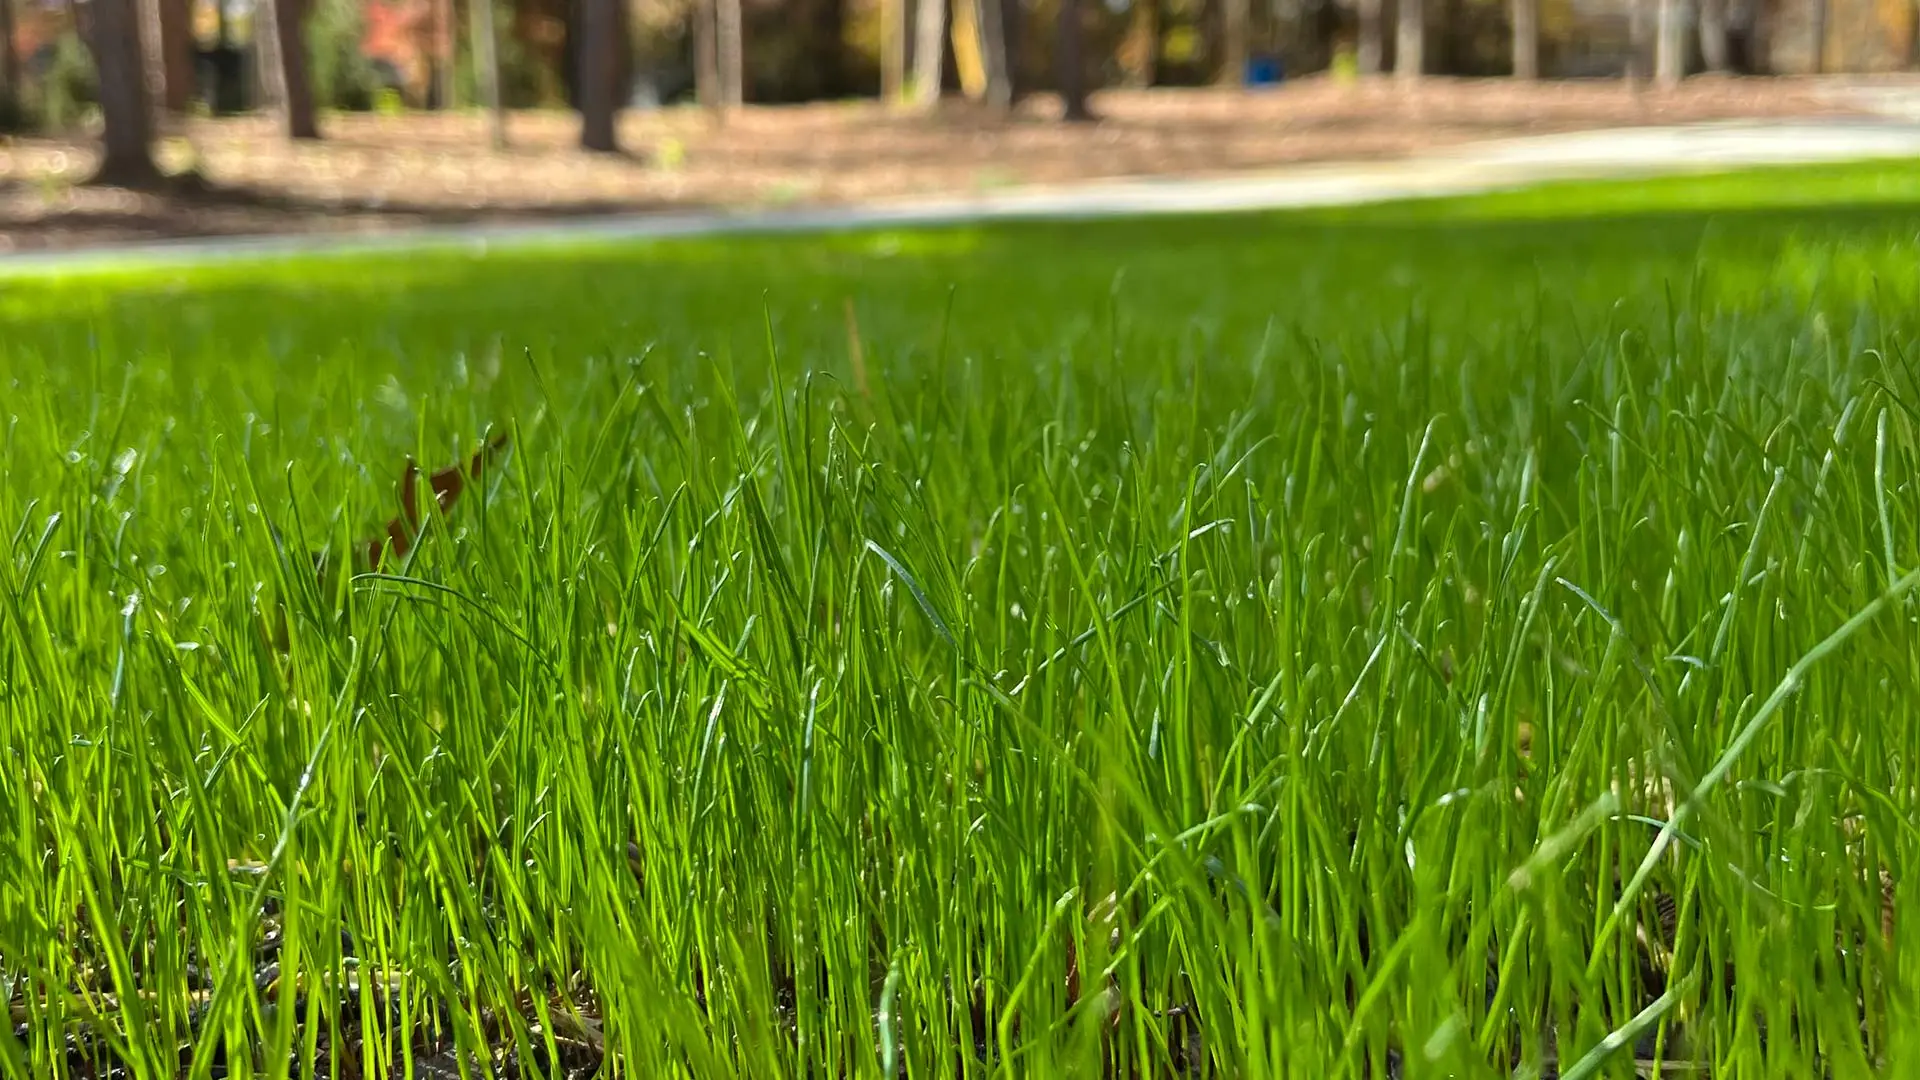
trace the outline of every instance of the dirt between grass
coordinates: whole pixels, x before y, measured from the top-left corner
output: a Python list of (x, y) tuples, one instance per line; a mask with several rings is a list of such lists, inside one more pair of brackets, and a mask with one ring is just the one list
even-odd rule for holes
[(16, 139), (0, 145), (0, 252), (75, 248), (198, 236), (381, 232), (425, 225), (501, 223), (656, 210), (846, 204), (891, 197), (968, 193), (1013, 186), (1123, 177), (1224, 174), (1314, 162), (1400, 158), (1438, 147), (1519, 135), (1726, 119), (1843, 116), (1861, 112), (1814, 80), (1697, 78), (1670, 90), (1632, 89), (1615, 80), (1518, 84), (1508, 80), (1426, 79), (1417, 89), (1310, 78), (1265, 91), (1195, 90), (1110, 91), (1096, 96), (1097, 124), (1062, 125), (1057, 100), (1037, 96), (1006, 119), (956, 101), (927, 117), (865, 101), (744, 109), (724, 120), (692, 107), (628, 114), (622, 122), (622, 156), (589, 155), (576, 150), (577, 119), (564, 112), (524, 112), (509, 117), (509, 148), (491, 148), (486, 117), (477, 112), (329, 116), (322, 142), (291, 146), (267, 117), (174, 121), (160, 144), (163, 168), (187, 175), (159, 193), (87, 185), (96, 157), (90, 137)]

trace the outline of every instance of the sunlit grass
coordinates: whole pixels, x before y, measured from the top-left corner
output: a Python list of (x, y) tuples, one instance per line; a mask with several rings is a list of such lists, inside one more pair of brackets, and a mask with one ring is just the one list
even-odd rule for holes
[[(1910, 869), (1916, 860), (1920, 387), (1914, 368), (1920, 207), (1895, 165), (1792, 181), (1793, 172), (1315, 214), (263, 264), (7, 282), (0, 296), (0, 515), (10, 538), (0, 589), (0, 991), (14, 1020), (0, 1047), (7, 1076), (388, 1076), (455, 1062), (512, 1075), (837, 1075), (1624, 1076), (1664, 1061), (1716, 1076), (1898, 1075), (1915, 1063)], [(402, 462), (445, 465), (505, 430), (509, 453), (399, 564), (316, 575), (395, 514)]]

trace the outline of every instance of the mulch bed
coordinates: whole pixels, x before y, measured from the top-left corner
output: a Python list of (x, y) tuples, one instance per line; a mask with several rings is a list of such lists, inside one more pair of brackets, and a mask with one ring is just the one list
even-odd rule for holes
[(616, 212), (834, 204), (1116, 177), (1224, 174), (1327, 161), (1391, 159), (1484, 139), (1598, 128), (1730, 119), (1857, 115), (1829, 83), (1797, 79), (1696, 78), (1673, 90), (1634, 90), (1615, 80), (1521, 84), (1508, 80), (1428, 79), (1411, 92), (1386, 83), (1343, 84), (1311, 77), (1268, 91), (1182, 90), (1110, 91), (1095, 97), (1099, 123), (1060, 124), (1056, 100), (1034, 97), (1006, 119), (956, 101), (925, 117), (862, 101), (745, 109), (722, 122), (694, 107), (628, 114), (622, 128), (624, 156), (590, 156), (575, 149), (577, 119), (562, 112), (521, 112), (510, 119), (511, 148), (491, 150), (485, 117), (473, 112), (331, 116), (322, 143), (291, 146), (266, 117), (179, 121), (160, 146), (163, 165), (190, 178), (161, 193), (88, 186), (96, 157), (89, 138), (21, 138), (0, 145), (0, 251), (61, 249), (197, 236), (379, 232), (432, 224), (499, 223)]

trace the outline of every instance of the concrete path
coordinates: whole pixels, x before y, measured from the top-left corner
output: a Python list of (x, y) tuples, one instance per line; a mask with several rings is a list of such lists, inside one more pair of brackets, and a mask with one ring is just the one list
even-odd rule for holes
[(370, 236), (299, 236), (199, 239), (67, 252), (31, 253), (0, 258), (0, 277), (112, 267), (181, 265), (234, 259), (430, 248), (478, 250), (596, 240), (641, 239), (760, 232), (806, 232), (956, 224), (1023, 219), (1068, 219), (1249, 211), (1348, 205), (1509, 189), (1560, 179), (1635, 177), (1769, 165), (1920, 157), (1920, 115), (1887, 107), (1882, 117), (1787, 121), (1748, 121), (1596, 131), (1492, 141), (1444, 149), (1397, 161), (1303, 166), (1227, 177), (1117, 180), (885, 202), (849, 207), (677, 212), (607, 216), (534, 224), (427, 228)]

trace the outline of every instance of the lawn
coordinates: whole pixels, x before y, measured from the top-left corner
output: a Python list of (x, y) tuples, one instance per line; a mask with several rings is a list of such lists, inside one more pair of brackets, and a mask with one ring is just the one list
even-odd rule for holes
[[(0, 586), (0, 1070), (8, 1077), (432, 1076), (913, 1076), (1627, 1076), (1662, 1065), (1717, 1077), (1853, 1077), (1920, 1069), (1920, 930), (1911, 918), (1920, 795), (1920, 166), (1897, 164), (1538, 191), (1317, 213), (142, 268), (0, 281), (0, 520), (10, 538)], [(403, 511), (403, 463), (447, 467), (504, 434), (463, 497), (369, 561), (366, 542)]]

